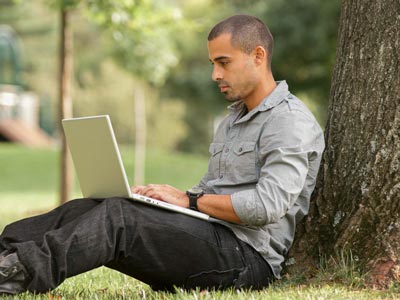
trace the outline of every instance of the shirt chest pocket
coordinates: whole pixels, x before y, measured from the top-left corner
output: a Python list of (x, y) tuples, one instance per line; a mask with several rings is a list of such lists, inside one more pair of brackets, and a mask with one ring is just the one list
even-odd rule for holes
[(211, 143), (209, 149), (210, 154), (209, 167), (209, 173), (211, 173), (214, 177), (215, 178), (219, 177), (220, 170), (221, 156), (224, 147), (224, 143)]
[(256, 142), (240, 142), (235, 144), (211, 143), (209, 150), (211, 155), (209, 163), (209, 173), (216, 179), (218, 178), (222, 183), (230, 185), (231, 184), (237, 185), (238, 184), (252, 183), (257, 181), (258, 176), (257, 165)]
[(230, 155), (229, 163), (227, 165), (227, 174), (231, 179), (233, 181), (239, 183), (248, 183), (257, 181), (257, 159), (256, 142), (240, 142), (233, 146), (232, 156)]

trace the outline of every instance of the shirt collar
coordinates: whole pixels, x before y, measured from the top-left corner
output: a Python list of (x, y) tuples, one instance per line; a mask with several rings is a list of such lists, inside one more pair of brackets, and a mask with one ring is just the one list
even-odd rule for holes
[[(288, 89), (288, 86), (285, 80), (281, 81), (276, 81), (277, 85), (273, 91), (266, 97), (262, 100), (260, 104), (235, 123), (243, 122), (247, 121), (254, 115), (259, 112), (268, 110), (276, 106), (286, 99), (290, 93)], [(227, 108), (234, 113), (239, 114), (245, 109), (246, 109), (245, 105), (243, 101), (238, 101)]]

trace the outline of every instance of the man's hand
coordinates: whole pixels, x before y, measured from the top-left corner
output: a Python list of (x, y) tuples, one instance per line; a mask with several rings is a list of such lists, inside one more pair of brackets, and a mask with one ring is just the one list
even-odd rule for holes
[(132, 194), (134, 193), (149, 197), (180, 206), (187, 208), (189, 207), (189, 199), (186, 193), (176, 188), (169, 185), (151, 184), (145, 186), (135, 186), (131, 187)]
[[(198, 199), (198, 207), (200, 211), (209, 214), (209, 215), (219, 219), (234, 223), (241, 224), (242, 222), (236, 214), (233, 208), (230, 195), (222, 195), (206, 194)], [(169, 185), (152, 184), (145, 186), (135, 186), (131, 187), (131, 192), (156, 199), (173, 204), (186, 208), (189, 208), (189, 198), (186, 193)]]

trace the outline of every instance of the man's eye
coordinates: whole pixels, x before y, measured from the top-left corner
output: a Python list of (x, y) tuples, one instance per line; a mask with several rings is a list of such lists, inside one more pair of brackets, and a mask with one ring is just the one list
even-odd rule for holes
[(230, 62), (226, 61), (222, 61), (219, 63), (223, 66), (225, 66)]

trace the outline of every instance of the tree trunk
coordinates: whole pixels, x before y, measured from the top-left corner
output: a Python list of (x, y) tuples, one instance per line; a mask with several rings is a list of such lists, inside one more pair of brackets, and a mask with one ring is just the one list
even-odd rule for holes
[[(62, 9), (61, 12), (60, 36), (61, 34), (59, 59), (60, 63), (59, 84), (59, 113), (60, 125), (62, 119), (72, 117), (71, 81), (73, 69), (73, 39), (71, 25), (69, 21), (70, 14), (67, 9)], [(67, 201), (71, 198), (71, 194), (73, 182), (72, 163), (70, 155), (68, 150), (64, 133), (62, 131), (61, 138), (61, 166), (60, 199), (60, 203), (63, 203)]]
[(341, 251), (351, 251), (353, 256), (366, 271), (370, 271), (370, 278), (374, 283), (386, 285), (390, 280), (400, 280), (400, 2), (396, 0), (378, 1), (353, 0), (342, 2), (342, 11), (340, 21), (336, 63), (333, 75), (327, 125), (325, 136), (327, 145), (321, 166), (316, 189), (312, 197), (309, 215), (300, 227), (290, 254), (299, 263), (305, 261), (309, 258), (318, 259), (319, 255), (326, 256), (334, 255)]
[(145, 104), (144, 89), (141, 84), (137, 84), (137, 85), (134, 91), (134, 105), (135, 113), (134, 111), (135, 119), (135, 160), (134, 181), (134, 185), (143, 185), (145, 180), (145, 163), (146, 141), (146, 111)]

